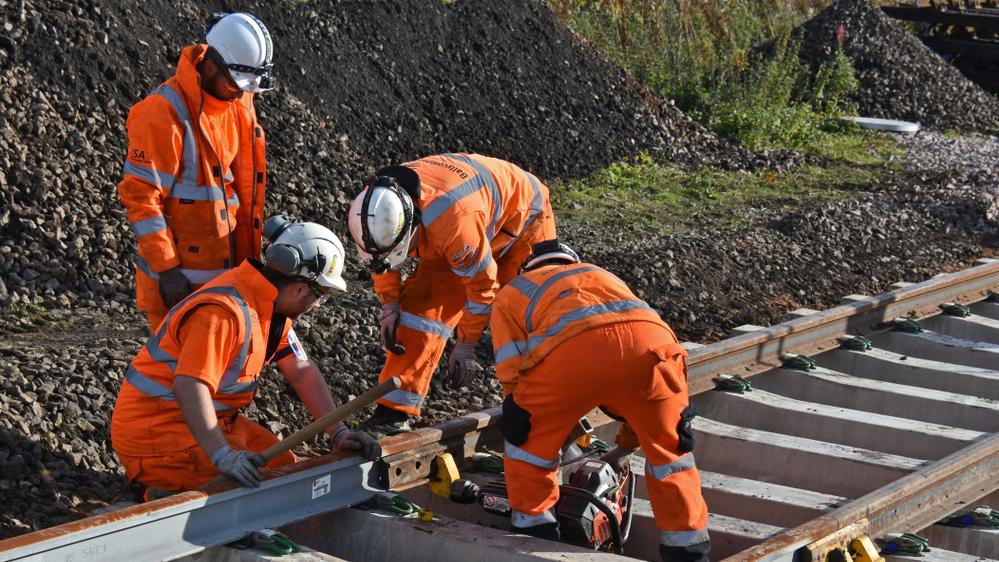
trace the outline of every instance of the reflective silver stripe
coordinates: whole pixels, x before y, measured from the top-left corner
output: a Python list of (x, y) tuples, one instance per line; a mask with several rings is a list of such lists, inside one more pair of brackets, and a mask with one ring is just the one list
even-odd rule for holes
[(695, 468), (695, 459), (693, 454), (686, 454), (675, 461), (671, 463), (663, 465), (652, 465), (646, 458), (646, 464), (645, 468), (646, 472), (658, 480), (663, 480), (673, 475), (683, 471)]
[(710, 540), (708, 529), (698, 529), (700, 530), (682, 531), (661, 531), (660, 544), (666, 546), (671, 546), (684, 547), (702, 543)]
[(491, 313), (492, 308), (492, 304), (484, 304), (476, 302), (470, 300), (466, 300), (464, 310), (472, 314), (481, 315), (487, 315)]
[(136, 255), (136, 264), (137, 268), (151, 278), (155, 279), (159, 279), (159, 274), (153, 271), (151, 267), (145, 259), (140, 255)]
[[(176, 401), (176, 397), (170, 389), (138, 372), (134, 367), (130, 366), (126, 373), (126, 380), (141, 392), (151, 397), (169, 401)], [(213, 400), (213, 406), (215, 410), (223, 410), (230, 409), (229, 406)]]
[(422, 407), (425, 397), (419, 394), (400, 389), (396, 389), (384, 395), (383, 399), (392, 403), (417, 408)]
[(168, 190), (176, 181), (176, 177), (172, 174), (160, 171), (152, 167), (142, 166), (135, 164), (130, 161), (126, 161), (123, 170), (123, 174), (135, 176), (143, 180), (153, 184), (159, 188)]
[(582, 307), (564, 315), (550, 328), (541, 335), (529, 337), (527, 344), (528, 352), (542, 344), (545, 340), (558, 334), (570, 324), (584, 318), (611, 313), (617, 313), (635, 309), (645, 309), (652, 310), (644, 301), (636, 300), (627, 300), (592, 306)]
[(512, 341), (495, 350), (495, 356), (494, 360), (497, 366), (498, 365), (510, 359), (526, 355), (527, 351), (527, 341)]
[(229, 182), (229, 181), (233, 181), (234, 177), (231, 168), (227, 170), (223, 176), (222, 180)]
[(550, 509), (536, 515), (532, 515), (515, 510), (511, 510), (511, 522), (513, 527), (523, 529), (546, 524), (555, 523), (556, 519)]
[(487, 227), (487, 238), (491, 241), (495, 236), (495, 229), (502, 213), (502, 201), (500, 191), (492, 174), (484, 165), (470, 157), (449, 153), (447, 157), (463, 162), (473, 167), (485, 186), (489, 188), (492, 196), (493, 204), (493, 211), (490, 222)]
[(180, 270), (188, 279), (192, 284), (201, 285), (207, 283), (228, 270), (224, 269), (203, 270), (182, 268)]
[(487, 247), (486, 252), (478, 262), (465, 269), (458, 269), (452, 268), (452, 272), (461, 277), (473, 277), (479, 273), (487, 269), (490, 264), (493, 263), (493, 259), (491, 249)]
[[(224, 187), (218, 186), (201, 186), (194, 184), (178, 183), (174, 185), (169, 197), (176, 199), (180, 199), (196, 201), (210, 201), (208, 202), (222, 201), (226, 199)], [(240, 203), (238, 197), (234, 194), (228, 198), (227, 203), (230, 207), (234, 206), (238, 207)]]
[[(168, 327), (173, 318), (183, 307), (190, 300), (204, 294), (220, 294), (230, 297), (241, 309), (244, 322), (244, 336), (240, 351), (227, 368), (219, 385), (216, 397), (255, 391), (257, 387), (257, 380), (241, 383), (237, 382), (240, 374), (245, 367), (252, 338), (250, 313), (248, 305), (237, 290), (233, 287), (211, 287), (198, 290), (187, 297), (171, 309), (155, 334), (149, 337), (145, 346), (151, 358), (165, 364), (171, 372), (176, 372), (177, 360), (160, 347), (160, 342), (165, 335)], [(132, 374), (129, 380), (137, 388), (150, 396), (167, 400), (176, 400), (171, 390), (146, 377), (130, 366)], [(226, 410), (232, 407), (216, 401), (212, 401), (216, 410)]]
[(538, 286), (531, 281), (524, 277), (518, 276), (508, 283), (508, 285), (512, 286), (526, 296), (530, 297), (537, 288)]
[(165, 218), (162, 216), (155, 216), (150, 218), (138, 221), (131, 224), (136, 236), (139, 237), (157, 232), (166, 230), (167, 226)]
[(410, 313), (402, 310), (400, 317), (400, 325), (419, 331), (435, 335), (445, 339), (449, 338), (453, 330), (446, 324)]
[(185, 130), (184, 136), (182, 166), (180, 183), (191, 186), (197, 185), (198, 153), (194, 130), (190, 116), (185, 103), (180, 95), (170, 87), (165, 85), (151, 92), (155, 94), (159, 94), (169, 102)]
[(600, 269), (599, 267), (591, 265), (581, 267), (577, 267), (569, 270), (562, 271), (551, 276), (539, 287), (535, 288), (529, 296), (530, 300), (525, 313), (525, 326), (528, 333), (533, 332), (532, 314), (534, 310), (542, 297), (552, 285), (564, 278)]
[(553, 469), (559, 467), (559, 459), (553, 460), (545, 459), (532, 454), (508, 442), (505, 442), (505, 458), (517, 460), (545, 469)]
[(543, 211), (542, 203), (543, 203), (539, 180), (532, 174), (525, 171), (528, 180), (533, 189), (534, 193), (531, 204), (531, 211), (520, 232), (501, 249), (496, 259), (503, 257), (523, 235)]

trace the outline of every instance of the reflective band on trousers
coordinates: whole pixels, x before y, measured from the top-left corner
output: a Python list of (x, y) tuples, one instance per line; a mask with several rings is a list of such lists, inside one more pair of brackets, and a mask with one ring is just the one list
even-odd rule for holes
[(411, 313), (403, 311), (400, 315), (400, 325), (419, 331), (435, 335), (445, 339), (450, 337), (452, 330), (448, 325), (438, 321), (433, 320)]
[(603, 314), (624, 312), (636, 309), (646, 309), (653, 310), (642, 300), (625, 300), (605, 304), (582, 307), (564, 315), (551, 327), (545, 331), (542, 335), (529, 337), (527, 341), (519, 340), (508, 342), (495, 351), (495, 362), (498, 364), (513, 357), (526, 355), (550, 338), (555, 336), (572, 323), (583, 319)]
[(531, 515), (515, 510), (511, 510), (511, 523), (513, 527), (523, 529), (546, 524), (555, 523), (556, 519), (550, 509), (536, 515)]
[(469, 181), (475, 180), (477, 177), (480, 186), (488, 187), (491, 193), (494, 208), (486, 232), (488, 240), (492, 241), (495, 236), (495, 229), (503, 212), (502, 205), (503, 204), (500, 191), (491, 172), (482, 164), (467, 156), (450, 153), (445, 155), (446, 157), (463, 162), (469, 165), (475, 170), (477, 175)]
[[(197, 285), (202, 285), (212, 280), (226, 271), (226, 269), (219, 269), (203, 270), (184, 268), (179, 269), (191, 283)], [(154, 271), (140, 254), (136, 260), (137, 267), (144, 273), (151, 278), (156, 279), (160, 278), (159, 274)]]
[(559, 459), (553, 460), (544, 459), (526, 451), (508, 442), (505, 442), (504, 449), (505, 458), (517, 460), (545, 469), (553, 469), (559, 467)]
[(700, 530), (682, 531), (661, 531), (660, 544), (665, 546), (684, 547), (702, 543), (710, 539), (709, 533), (707, 529), (698, 529)]
[[(257, 380), (241, 383), (237, 381), (247, 361), (252, 337), (249, 307), (236, 289), (232, 287), (212, 287), (199, 290), (185, 298), (169, 312), (157, 331), (146, 341), (146, 348), (153, 359), (166, 365), (171, 372), (175, 372), (177, 360), (162, 349), (160, 345), (175, 314), (183, 308), (186, 303), (200, 295), (207, 294), (219, 294), (228, 296), (240, 307), (244, 323), (244, 337), (239, 353), (228, 366), (219, 385), (216, 397), (239, 394), (257, 390)], [(142, 392), (154, 398), (175, 401), (172, 390), (144, 375), (131, 365), (126, 375), (127, 380)], [(230, 409), (227, 405), (214, 401), (215, 410)]]
[(651, 465), (647, 459), (645, 468), (646, 472), (658, 480), (663, 480), (677, 473), (690, 469), (695, 468), (695, 460), (693, 454), (687, 454), (672, 463), (661, 465)]
[(397, 404), (412, 407), (421, 408), (426, 396), (400, 389), (396, 389), (387, 393), (383, 397), (384, 400)]

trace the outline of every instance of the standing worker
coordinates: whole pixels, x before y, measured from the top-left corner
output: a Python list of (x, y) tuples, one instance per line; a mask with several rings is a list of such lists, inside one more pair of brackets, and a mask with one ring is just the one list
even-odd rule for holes
[(559, 498), (557, 475), (561, 448), (580, 417), (599, 406), (627, 420), (617, 438), (618, 446), (605, 454), (604, 459), (616, 467), (640, 445), (646, 457), (646, 483), (660, 537), (660, 552), (664, 562), (706, 562), (710, 544), (707, 528), (708, 514), (692, 452), (694, 441), (691, 425), (695, 410), (688, 402), (686, 352), (662, 318), (614, 275), (597, 266), (580, 262), (575, 253), (555, 239), (536, 245), (521, 275), (500, 290), (493, 304), (491, 323), (498, 375), (505, 397), (500, 425), (505, 439), (505, 475), (515, 531), (558, 541), (560, 531), (552, 510)]
[[(465, 387), (479, 370), (474, 349), (488, 321), (495, 292), (516, 275), (532, 244), (555, 236), (555, 225), (547, 187), (533, 175), (506, 161), (474, 154), (447, 154), (428, 157), (378, 171), (352, 203), (348, 223), (360, 256), (372, 272), (375, 290), (382, 304), (380, 339), (388, 354), (379, 381), (399, 376), (403, 386), (380, 399), (374, 413), (362, 426), (378, 436), (409, 430), (409, 415), (419, 415), (448, 338), (457, 326), (457, 340), (449, 355), (447, 371), (451, 388)], [(415, 271), (403, 284), (399, 267), (408, 255), (420, 258)]]
[(130, 109), (127, 123), (129, 146), (119, 193), (138, 243), (136, 271), (137, 307), (145, 313), (154, 333), (168, 310), (198, 287), (247, 258), (259, 258), (265, 195), (265, 146), (263, 130), (258, 124), (253, 103), (255, 93), (273, 89), (271, 37), (262, 22), (248, 13), (217, 14), (206, 28), (206, 44), (190, 45), (182, 50), (175, 75)]
[[(258, 469), (266, 462), (259, 453), (279, 441), (271, 432), (238, 413), (253, 400), (262, 367), (275, 362), (315, 420), (333, 411), (334, 403), (318, 366), (308, 359), (291, 326), (294, 320), (324, 303), (332, 294), (347, 290), (342, 275), (345, 254), (338, 238), (326, 228), (314, 223), (292, 224), (280, 216), (269, 220), (264, 230), (272, 243), (266, 250), (266, 265), (251, 259), (211, 281), (173, 308), (127, 369), (112, 417), (112, 443), (137, 499), (148, 499), (150, 490), (180, 491), (196, 488), (223, 473), (246, 486), (257, 486), (262, 477)], [(338, 424), (326, 430), (337, 449), (360, 450), (369, 459), (378, 449), (373, 437)], [(267, 463), (272, 468), (296, 461), (289, 451)]]

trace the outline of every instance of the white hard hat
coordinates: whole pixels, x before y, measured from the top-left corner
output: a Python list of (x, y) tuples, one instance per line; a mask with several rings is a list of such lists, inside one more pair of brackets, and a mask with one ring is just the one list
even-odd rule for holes
[(417, 227), (416, 216), (413, 200), (399, 184), (395, 177), (388, 176), (378, 176), (367, 182), (364, 189), (354, 200), (349, 211), (348, 226), (356, 246), (359, 257), (374, 272), (381, 273), (401, 265), (408, 255), (409, 247)]
[(322, 286), (346, 291), (346, 283), (342, 276), (344, 267), (345, 253), (341, 242), (335, 234), (325, 227), (315, 223), (293, 223), (280, 214), (268, 219), (264, 226), (264, 236), (271, 241), (265, 253), (265, 262), (271, 268), (284, 274), (312, 281)]
[(532, 253), (526, 260), (522, 268), (523, 271), (528, 271), (551, 261), (557, 261), (569, 264), (578, 263), (581, 261), (577, 253), (567, 245), (555, 239), (540, 242), (532, 246)]
[(213, 19), (206, 27), (206, 42), (218, 52), (235, 82), (243, 91), (255, 93), (273, 89), (276, 81), (272, 74), (273, 47), (270, 35), (262, 22), (250, 13), (218, 13), (213, 15)]

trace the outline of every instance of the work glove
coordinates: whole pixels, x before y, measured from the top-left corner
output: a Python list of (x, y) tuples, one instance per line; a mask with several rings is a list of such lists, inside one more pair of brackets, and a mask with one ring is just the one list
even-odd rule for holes
[(451, 350), (447, 367), (449, 388), (458, 389), (467, 386), (478, 372), (480, 367), (476, 360), (475, 351), (475, 344), (458, 341)]
[(601, 460), (608, 463), (618, 474), (624, 473), (626, 469), (630, 469), (630, 457), (636, 450), (630, 449), (617, 445), (602, 455)]
[(192, 287), (189, 281), (179, 268), (173, 268), (159, 273), (159, 293), (165, 305), (168, 309), (173, 307), (192, 292)]
[(363, 431), (354, 431), (348, 430), (345, 426), (341, 426), (332, 436), (332, 440), (337, 449), (342, 450), (359, 451), (363, 457), (369, 460), (375, 460), (381, 456), (381, 449), (377, 440), (369, 434)]
[(401, 316), (401, 310), (399, 302), (389, 302), (382, 305), (380, 336), (380, 341), (382, 346), (385, 351), (400, 355), (404, 354), (406, 351), (405, 347), (396, 342), (397, 332)]
[(265, 465), (266, 461), (263, 456), (252, 451), (235, 449), (226, 444), (214, 451), (210, 457), (213, 464), (222, 474), (235, 480), (245, 487), (258, 487), (262, 479), (262, 474), (256, 469)]

